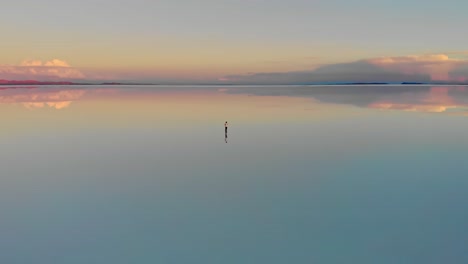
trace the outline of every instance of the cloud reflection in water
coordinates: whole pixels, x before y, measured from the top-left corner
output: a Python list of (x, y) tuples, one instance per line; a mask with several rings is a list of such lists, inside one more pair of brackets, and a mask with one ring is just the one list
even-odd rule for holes
[(468, 114), (468, 92), (465, 86), (421, 86), (417, 85), (411, 86), (397, 85), (399, 86), (385, 85), (376, 86), (374, 85), (359, 86), (291, 86), (267, 87), (237, 87), (222, 91), (228, 93), (245, 93), (260, 96), (310, 97), (322, 103), (351, 105), (356, 107), (386, 110), (400, 110), (407, 111), (439, 113), (456, 111), (463, 114)]

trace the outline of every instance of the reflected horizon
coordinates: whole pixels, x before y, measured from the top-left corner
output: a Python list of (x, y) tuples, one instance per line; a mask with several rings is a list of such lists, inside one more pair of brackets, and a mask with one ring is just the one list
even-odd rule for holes
[[(309, 98), (311, 104), (333, 104), (354, 106), (364, 108), (386, 110), (395, 110), (419, 112), (461, 114), (468, 115), (468, 91), (467, 86), (421, 86), (417, 85), (411, 86), (400, 85), (396, 86), (388, 85), (375, 86), (371, 85), (359, 86), (350, 85), (310, 86), (146, 86), (134, 87), (104, 86), (94, 87), (76, 85), (78, 86), (10, 86), (0, 87), (0, 104), (19, 104), (28, 109), (51, 108), (56, 110), (67, 108), (75, 101), (99, 99), (107, 100), (112, 99), (151, 98), (164, 96), (167, 100), (168, 96), (174, 98), (199, 95), (216, 100), (220, 99), (219, 95), (244, 95), (262, 97)], [(223, 100), (229, 98), (224, 96)]]

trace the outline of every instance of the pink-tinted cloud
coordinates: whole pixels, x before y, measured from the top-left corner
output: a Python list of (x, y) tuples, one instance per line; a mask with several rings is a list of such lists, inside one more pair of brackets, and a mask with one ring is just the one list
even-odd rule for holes
[(57, 109), (62, 109), (68, 107), (69, 107), (72, 102), (70, 101), (65, 101), (61, 102), (25, 102), (21, 104), (28, 109), (32, 109), (43, 108), (47, 107)]
[(454, 80), (456, 80), (460, 82), (468, 82), (468, 63), (465, 63), (452, 70), (450, 73), (450, 78)]
[(67, 80), (84, 79), (87, 77), (82, 72), (75, 68), (71, 66), (65, 61), (57, 59), (52, 60), (43, 62), (39, 60), (26, 60), (22, 62), (18, 65), (0, 65), (0, 79), (19, 80)]
[(430, 54), (426, 55), (411, 56), (391, 57), (372, 58), (366, 61), (370, 63), (386, 70), (408, 74), (425, 74), (430, 75), (432, 80), (445, 81), (458, 81), (461, 79), (455, 79), (451, 78), (451, 72), (461, 66), (468, 64), (468, 61), (464, 60), (451, 58), (445, 54)]

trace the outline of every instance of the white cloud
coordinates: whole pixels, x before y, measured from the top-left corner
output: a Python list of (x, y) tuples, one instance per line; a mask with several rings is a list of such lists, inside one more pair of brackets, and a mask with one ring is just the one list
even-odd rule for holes
[(65, 61), (57, 59), (52, 60), (43, 62), (39, 60), (26, 60), (22, 62), (18, 65), (0, 65), (0, 79), (15, 80), (58, 80), (83, 79), (87, 77), (84, 74), (76, 68), (72, 67)]
[(42, 61), (38, 60), (26, 60), (22, 62), (19, 66), (28, 67), (32, 67), (43, 66)]
[(61, 60), (55, 59), (53, 59), (53, 60), (45, 62), (43, 66), (56, 67), (70, 67), (70, 65), (66, 62)]

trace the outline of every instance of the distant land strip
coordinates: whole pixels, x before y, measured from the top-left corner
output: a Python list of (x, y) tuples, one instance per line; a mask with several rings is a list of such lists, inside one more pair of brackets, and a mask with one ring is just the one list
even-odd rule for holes
[(153, 83), (143, 83), (121, 82), (82, 82), (60, 81), (48, 81), (26, 80), (6, 80), (0, 79), (0, 86), (3, 85), (234, 85), (302, 85), (369, 85), (468, 85), (468, 82), (454, 82), (444, 81), (422, 82), (330, 82), (322, 83), (318, 82), (306, 83), (276, 83), (272, 84), (264, 83), (218, 83), (187, 83), (175, 82)]

